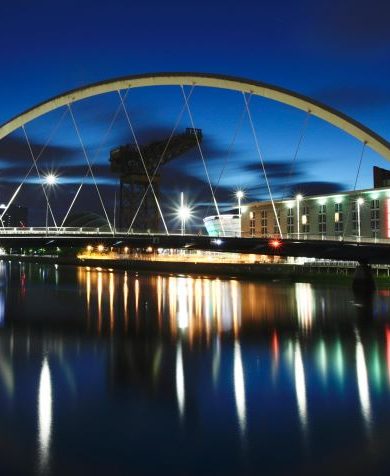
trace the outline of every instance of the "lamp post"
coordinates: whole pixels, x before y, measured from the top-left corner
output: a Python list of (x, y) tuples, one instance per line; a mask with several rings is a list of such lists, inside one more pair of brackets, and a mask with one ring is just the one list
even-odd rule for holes
[(57, 177), (53, 174), (51, 173), (45, 176), (46, 192), (46, 197), (47, 201), (46, 208), (46, 234), (48, 234), (48, 224), (49, 204), (49, 189), (57, 183)]
[(190, 208), (184, 204), (184, 196), (183, 192), (181, 192), (181, 196), (180, 207), (178, 211), (178, 215), (181, 221), (181, 235), (185, 235), (185, 231), (186, 221), (190, 218), (191, 212)]
[(297, 237), (299, 240), (300, 234), (300, 202), (302, 201), (303, 197), (301, 194), (297, 194), (299, 195), (296, 195), (296, 199), (297, 215)]
[(360, 208), (363, 203), (364, 203), (364, 199), (360, 197), (357, 200), (357, 211), (358, 229), (358, 238), (360, 242), (361, 232), (361, 219)]
[(240, 232), (239, 230), (239, 235), (241, 238), (241, 220), (242, 216), (241, 201), (244, 197), (245, 194), (244, 193), (242, 190), (238, 190), (236, 193), (236, 197), (238, 202), (238, 206), (239, 222)]
[(241, 201), (244, 197), (244, 192), (242, 190), (238, 190), (236, 193), (236, 197), (238, 201), (238, 213), (241, 218)]

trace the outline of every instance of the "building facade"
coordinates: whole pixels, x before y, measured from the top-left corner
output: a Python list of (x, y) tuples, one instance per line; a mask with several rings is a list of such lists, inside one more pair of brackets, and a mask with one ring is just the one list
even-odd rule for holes
[(390, 188), (378, 188), (326, 195), (310, 196), (304, 196), (298, 195), (294, 198), (274, 201), (274, 207), (270, 201), (265, 201), (249, 203), (243, 208), (241, 221), (242, 237), (256, 236), (260, 237), (275, 236), (309, 238), (327, 237), (338, 239), (352, 237), (383, 239), (390, 239)]

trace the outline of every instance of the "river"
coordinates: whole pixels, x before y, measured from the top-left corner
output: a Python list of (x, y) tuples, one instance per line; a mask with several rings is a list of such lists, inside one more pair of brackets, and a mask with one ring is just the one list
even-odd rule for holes
[(282, 281), (271, 282), (199, 276), (141, 274), (76, 267), (33, 264), (1, 261), (0, 269), (0, 474), (95, 475), (247, 475), (302, 475), (389, 474), (390, 468), (390, 288), (379, 289), (371, 299), (357, 299), (347, 285)]

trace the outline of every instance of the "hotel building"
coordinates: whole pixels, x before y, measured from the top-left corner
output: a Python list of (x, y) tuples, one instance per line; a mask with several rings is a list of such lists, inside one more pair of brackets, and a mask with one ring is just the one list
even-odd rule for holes
[(364, 239), (390, 239), (390, 187), (377, 188), (325, 195), (307, 196), (298, 195), (290, 199), (274, 201), (274, 207), (270, 201), (248, 203), (243, 210), (241, 221), (241, 236), (246, 237), (256, 236), (260, 237), (273, 236), (282, 234), (285, 238), (311, 238), (325, 237), (337, 239), (352, 237)]

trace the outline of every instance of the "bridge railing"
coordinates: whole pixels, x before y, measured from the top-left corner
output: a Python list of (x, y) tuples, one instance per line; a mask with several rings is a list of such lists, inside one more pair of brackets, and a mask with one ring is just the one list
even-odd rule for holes
[[(350, 235), (346, 236), (338, 235), (310, 234), (304, 233), (290, 233), (283, 235), (283, 239), (296, 240), (303, 241), (301, 240), (308, 241), (312, 240), (315, 241), (328, 241), (351, 242), (359, 243), (382, 244), (390, 244), (390, 238), (365, 237), (367, 236)], [(276, 234), (251, 234), (246, 232), (236, 236), (240, 236), (246, 238), (256, 238), (281, 239), (280, 235)]]
[[(103, 228), (95, 227), (5, 227), (0, 227), (0, 236), (13, 236), (17, 235), (38, 236), (67, 236), (71, 235), (78, 236), (93, 236), (100, 235), (103, 237), (113, 236), (124, 237), (128, 235), (142, 235), (146, 236), (163, 235), (163, 233), (154, 233), (150, 231), (146, 231), (141, 232), (133, 230), (129, 233), (125, 230), (115, 230), (114, 233), (106, 227)], [(315, 241), (332, 241), (361, 243), (374, 244), (390, 244), (390, 239), (353, 235), (349, 236), (297, 233), (283, 235), (283, 239), (302, 241), (310, 240)], [(236, 238), (271, 239), (280, 238), (280, 235), (274, 234), (251, 234), (244, 232), (230, 235), (229, 238)], [(185, 234), (188, 237), (203, 236), (198, 234)], [(174, 233), (170, 236), (182, 236), (181, 233)], [(219, 238), (223, 239), (225, 237), (220, 234)], [(218, 236), (211, 237), (209, 238), (218, 238)]]

